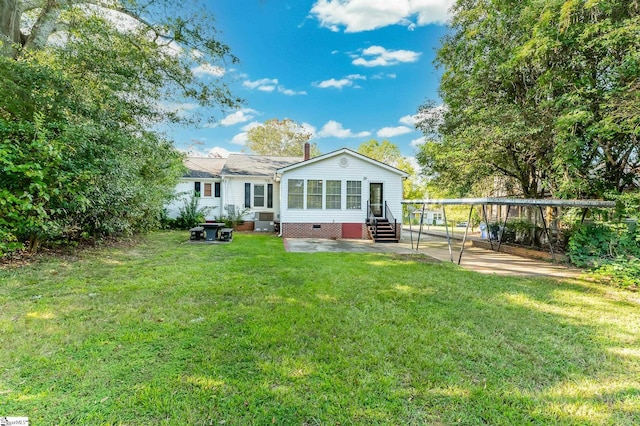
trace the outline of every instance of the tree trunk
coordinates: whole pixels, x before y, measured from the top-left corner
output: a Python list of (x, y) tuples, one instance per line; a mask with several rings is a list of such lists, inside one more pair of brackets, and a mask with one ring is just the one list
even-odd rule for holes
[(50, 36), (54, 31), (61, 12), (61, 2), (56, 0), (48, 0), (44, 6), (36, 22), (33, 27), (29, 36), (24, 46), (26, 49), (39, 50), (44, 48)]
[(19, 45), (21, 42), (20, 23), (21, 19), (21, 14), (18, 5), (18, 0), (0, 0), (0, 55), (7, 57), (14, 57), (16, 53), (15, 45)]

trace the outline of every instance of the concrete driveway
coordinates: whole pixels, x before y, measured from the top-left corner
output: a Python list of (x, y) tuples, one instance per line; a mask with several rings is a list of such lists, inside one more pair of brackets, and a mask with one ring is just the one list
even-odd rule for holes
[[(403, 237), (399, 243), (375, 243), (369, 240), (357, 240), (343, 239), (333, 240), (310, 238), (297, 239), (289, 238), (284, 238), (284, 245), (287, 252), (358, 252), (377, 253), (422, 254), (446, 262), (450, 262), (450, 255), (446, 239), (429, 235), (421, 235), (420, 244), (416, 253), (417, 233), (413, 233), (413, 248), (409, 231), (403, 231)], [(460, 266), (481, 273), (514, 276), (540, 276), (560, 278), (575, 278), (582, 274), (581, 270), (543, 261), (531, 259), (474, 247), (467, 243), (464, 250)], [(452, 241), (452, 252), (455, 264), (457, 263), (460, 249), (460, 242)]]

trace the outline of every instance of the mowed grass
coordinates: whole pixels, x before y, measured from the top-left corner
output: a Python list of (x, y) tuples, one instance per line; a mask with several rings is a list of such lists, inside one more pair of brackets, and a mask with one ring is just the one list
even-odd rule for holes
[(0, 270), (0, 416), (29, 416), (32, 425), (69, 424), (317, 425), (386, 424), (506, 424), (640, 424), (640, 296), (636, 293), (582, 282), (502, 277), (477, 274), (447, 263), (428, 263), (415, 256), (352, 253), (286, 253), (280, 238), (239, 233), (229, 245), (188, 244), (185, 231), (152, 234), (135, 246), (89, 250), (74, 259), (52, 259), (22, 268)]

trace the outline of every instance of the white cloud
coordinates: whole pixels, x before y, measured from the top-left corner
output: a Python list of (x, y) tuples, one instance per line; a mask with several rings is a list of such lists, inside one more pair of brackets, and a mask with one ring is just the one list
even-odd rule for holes
[[(221, 147), (216, 147), (212, 148), (206, 152), (204, 152), (194, 146), (191, 146), (187, 149), (178, 149), (185, 153), (188, 157), (213, 158), (227, 158), (231, 152)], [(202, 145), (202, 142), (198, 142), (198, 144)]]
[(231, 143), (237, 145), (246, 145), (247, 141), (248, 141), (247, 136), (247, 132), (243, 132), (236, 135), (232, 138)]
[(417, 117), (417, 115), (408, 115), (401, 117), (399, 121), (402, 124), (409, 126), (415, 126)]
[(307, 92), (305, 91), (294, 91), (290, 89), (287, 89), (282, 86), (279, 86), (278, 89), (279, 92), (284, 94), (288, 96), (303, 95), (307, 95)]
[(305, 91), (296, 91), (289, 89), (282, 85), (280, 85), (278, 79), (271, 79), (266, 78), (253, 81), (248, 80), (243, 82), (243, 86), (253, 90), (254, 89), (265, 92), (273, 92), (277, 90), (280, 93), (282, 93), (288, 96), (302, 95), (306, 95), (308, 93)]
[(355, 56), (352, 64), (366, 67), (387, 66), (396, 65), (400, 63), (409, 63), (418, 61), (421, 55), (421, 53), (408, 50), (388, 50), (381, 46), (372, 46), (362, 50), (361, 56)]
[(418, 147), (426, 142), (426, 139), (423, 135), (422, 137), (415, 139), (414, 139), (410, 142), (410, 146), (414, 148), (418, 148)]
[(351, 129), (344, 129), (341, 123), (339, 123), (333, 120), (330, 120), (324, 125), (319, 133), (317, 133), (317, 137), (323, 138), (324, 137), (350, 138), (363, 137), (369, 136), (371, 133), (367, 131), (363, 131), (358, 133), (354, 133)]
[(228, 158), (230, 152), (224, 148), (220, 147), (215, 147), (209, 150), (207, 155), (208, 157), (221, 158)]
[(271, 79), (263, 78), (265, 79), (260, 79), (255, 81), (251, 81), (249, 80), (242, 82), (243, 86), (252, 89), (256, 89), (260, 90), (261, 87), (270, 87), (274, 86), (278, 84), (278, 80), (276, 79)]
[(309, 123), (303, 122), (301, 125), (301, 129), (302, 127), (303, 131), (310, 134), (312, 139), (313, 138), (316, 137), (317, 132), (317, 128)]
[(241, 123), (247, 122), (253, 119), (258, 112), (250, 108), (246, 108), (235, 112), (229, 115), (221, 120), (220, 124), (224, 126), (229, 126)]
[(313, 83), (314, 86), (322, 89), (327, 88), (334, 88), (341, 89), (345, 87), (351, 87), (358, 88), (361, 86), (354, 85), (354, 81), (359, 80), (366, 80), (366, 76), (359, 74), (352, 74), (338, 80), (333, 78), (319, 82)]
[(225, 75), (225, 69), (221, 67), (208, 64), (203, 64), (198, 66), (191, 69), (194, 75), (198, 76), (202, 76), (206, 75), (216, 77), (221, 77)]
[(409, 133), (414, 130), (406, 126), (398, 126), (396, 127), (385, 127), (381, 129), (377, 132), (377, 137), (385, 137), (385, 138), (397, 136)]
[(314, 85), (319, 88), (334, 88), (341, 89), (344, 87), (352, 86), (353, 82), (349, 79), (345, 78), (338, 80), (331, 78), (332, 79), (321, 81), (323, 82), (315, 83)]
[(341, 27), (347, 32), (357, 32), (366, 31), (397, 24), (407, 26), (410, 31), (416, 27), (431, 24), (444, 24), (450, 16), (448, 12), (456, 0), (317, 0), (311, 9), (310, 14), (320, 21), (320, 25), (334, 31), (339, 31)]
[(256, 127), (262, 126), (264, 124), (256, 121), (255, 121), (246, 125), (241, 128), (244, 132), (247, 132)]

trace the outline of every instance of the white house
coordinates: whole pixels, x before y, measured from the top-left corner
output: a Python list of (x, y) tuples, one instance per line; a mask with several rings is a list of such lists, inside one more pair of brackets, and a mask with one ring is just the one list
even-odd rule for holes
[(281, 168), (277, 170), (277, 179), (280, 183), (280, 218), (281, 234), (286, 237), (352, 238), (369, 239), (369, 225), (383, 226), (382, 224), (389, 221), (397, 240), (401, 230), (403, 188), (402, 181), (408, 176), (405, 172), (367, 157), (349, 149), (345, 148)]
[(405, 172), (345, 148), (310, 159), (306, 148), (305, 158), (231, 154), (227, 159), (213, 158), (187, 158), (184, 163), (188, 170), (175, 189), (180, 196), (166, 208), (171, 217), (177, 217), (180, 206), (184, 205), (187, 196), (196, 192), (200, 194), (200, 206), (210, 206), (214, 208), (205, 218), (210, 222), (222, 216), (241, 215), (245, 221), (254, 223), (256, 230), (270, 231), (279, 224), (281, 235), (285, 237), (353, 238), (398, 241), (401, 227), (402, 180), (408, 176)]
[(200, 196), (199, 207), (211, 207), (207, 219), (212, 220), (216, 217), (224, 215), (222, 199), (222, 180), (220, 174), (226, 162), (226, 159), (220, 158), (210, 158), (188, 157), (183, 161), (187, 171), (180, 180), (175, 189), (176, 197), (166, 208), (169, 216), (175, 218), (178, 216), (180, 207), (182, 207), (187, 199), (194, 193), (198, 193)]
[[(444, 222), (442, 210), (424, 210), (424, 218), (423, 225), (444, 225)], [(422, 209), (417, 209), (412, 212), (413, 219), (416, 223), (420, 223), (421, 218), (422, 214)]]

